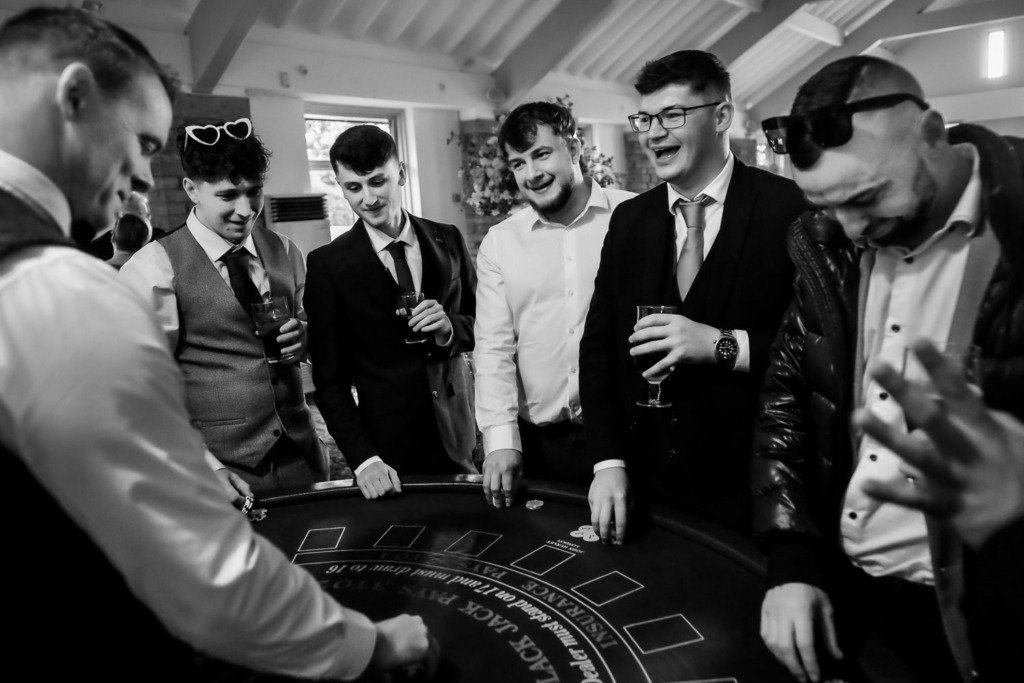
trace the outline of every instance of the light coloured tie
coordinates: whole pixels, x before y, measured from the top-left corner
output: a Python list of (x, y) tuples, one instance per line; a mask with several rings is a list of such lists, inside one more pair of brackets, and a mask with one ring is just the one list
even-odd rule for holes
[(677, 263), (676, 273), (678, 286), (681, 299), (684, 301), (703, 263), (704, 251), (705, 207), (715, 202), (714, 198), (701, 194), (689, 202), (680, 199), (674, 204), (675, 210), (681, 213), (687, 228), (686, 238)]

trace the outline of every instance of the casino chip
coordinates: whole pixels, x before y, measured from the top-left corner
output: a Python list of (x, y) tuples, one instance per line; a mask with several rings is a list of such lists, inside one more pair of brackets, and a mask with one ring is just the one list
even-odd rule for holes
[(265, 519), (267, 514), (267, 509), (263, 508), (254, 508), (254, 498), (251, 496), (246, 496), (240, 511), (244, 515), (252, 522), (259, 522)]
[(589, 542), (596, 542), (599, 537), (593, 529), (591, 525), (582, 525), (577, 530), (570, 532), (570, 536)]
[(531, 510), (535, 510), (540, 508), (544, 505), (543, 501), (535, 499), (527, 501), (525, 505), (527, 509)]

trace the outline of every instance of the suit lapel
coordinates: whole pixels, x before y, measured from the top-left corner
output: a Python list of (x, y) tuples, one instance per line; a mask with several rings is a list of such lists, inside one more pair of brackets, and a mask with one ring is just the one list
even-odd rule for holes
[(423, 265), (423, 270), (421, 288), (426, 298), (441, 301), (445, 284), (450, 280), (452, 265), (447, 251), (445, 239), (430, 222), (419, 218), (411, 214), (407, 214), (415, 230), (421, 253)]
[(667, 208), (667, 186), (663, 183), (652, 192), (646, 205), (635, 226), (630, 226), (629, 241), (633, 246), (637, 271), (643, 275), (637, 279), (636, 305), (679, 304), (675, 278), (675, 231), (674, 218)]
[(757, 192), (748, 169), (740, 160), (736, 159), (733, 174), (728, 188), (719, 232), (687, 298), (687, 308), (689, 312), (707, 312), (724, 310), (726, 302), (739, 273), (739, 264), (750, 227), (757, 196)]

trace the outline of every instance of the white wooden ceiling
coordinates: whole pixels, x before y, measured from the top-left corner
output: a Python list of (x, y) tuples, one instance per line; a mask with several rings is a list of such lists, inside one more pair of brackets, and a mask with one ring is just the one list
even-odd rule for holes
[[(753, 107), (792, 82), (801, 80), (831, 59), (868, 50), (897, 52), (916, 36), (956, 26), (1024, 15), (1023, 0), (643, 0), (102, 0), (101, 15), (128, 26), (187, 33), (192, 44), (193, 69), (198, 91), (211, 91), (246, 35), (258, 34), (262, 42), (313, 43), (321, 50), (333, 40), (374, 50), (391, 49), (409, 59), (435, 60), (443, 58), (465, 72), (494, 74), (496, 85), (513, 99), (549, 73), (619, 87), (630, 84), (640, 66), (648, 60), (685, 47), (709, 50), (723, 58), (732, 73), (736, 101)], [(0, 0), (0, 7), (13, 11), (39, 0)]]

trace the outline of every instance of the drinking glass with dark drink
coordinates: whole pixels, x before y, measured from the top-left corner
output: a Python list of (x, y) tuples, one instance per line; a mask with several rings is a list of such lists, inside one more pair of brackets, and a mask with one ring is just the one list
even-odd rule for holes
[(405, 321), (404, 340), (406, 344), (418, 344), (427, 342), (427, 337), (425, 333), (413, 329), (408, 323), (412, 316), (414, 310), (425, 298), (422, 292), (401, 293), (398, 298), (398, 308), (397, 315)]
[(291, 307), (289, 298), (284, 296), (269, 298), (259, 303), (255, 303), (251, 305), (256, 335), (262, 340), (266, 357), (269, 363), (277, 363), (283, 361), (282, 347), (277, 338), (280, 333), (280, 329), (291, 317)]
[[(670, 369), (666, 369), (656, 376), (644, 377), (648, 384), (648, 397), (646, 401), (637, 400), (636, 404), (641, 407), (650, 408), (660, 408), (671, 407), (671, 403), (661, 401), (661, 384), (670, 374)], [(648, 315), (659, 314), (674, 314), (678, 312), (675, 306), (669, 306), (637, 305), (637, 322)], [(634, 363), (642, 373), (654, 365), (663, 358), (667, 352), (659, 352), (633, 356)]]
[[(962, 370), (964, 380), (972, 391), (979, 396), (982, 396), (980, 373), (980, 348), (976, 345), (933, 341), (932, 343), (944, 357), (957, 365)], [(943, 400), (934, 385), (928, 373), (918, 359), (911, 348), (907, 347), (903, 352), (902, 376), (907, 380), (921, 387), (932, 400), (941, 405)], [(905, 417), (908, 433), (921, 426)]]

